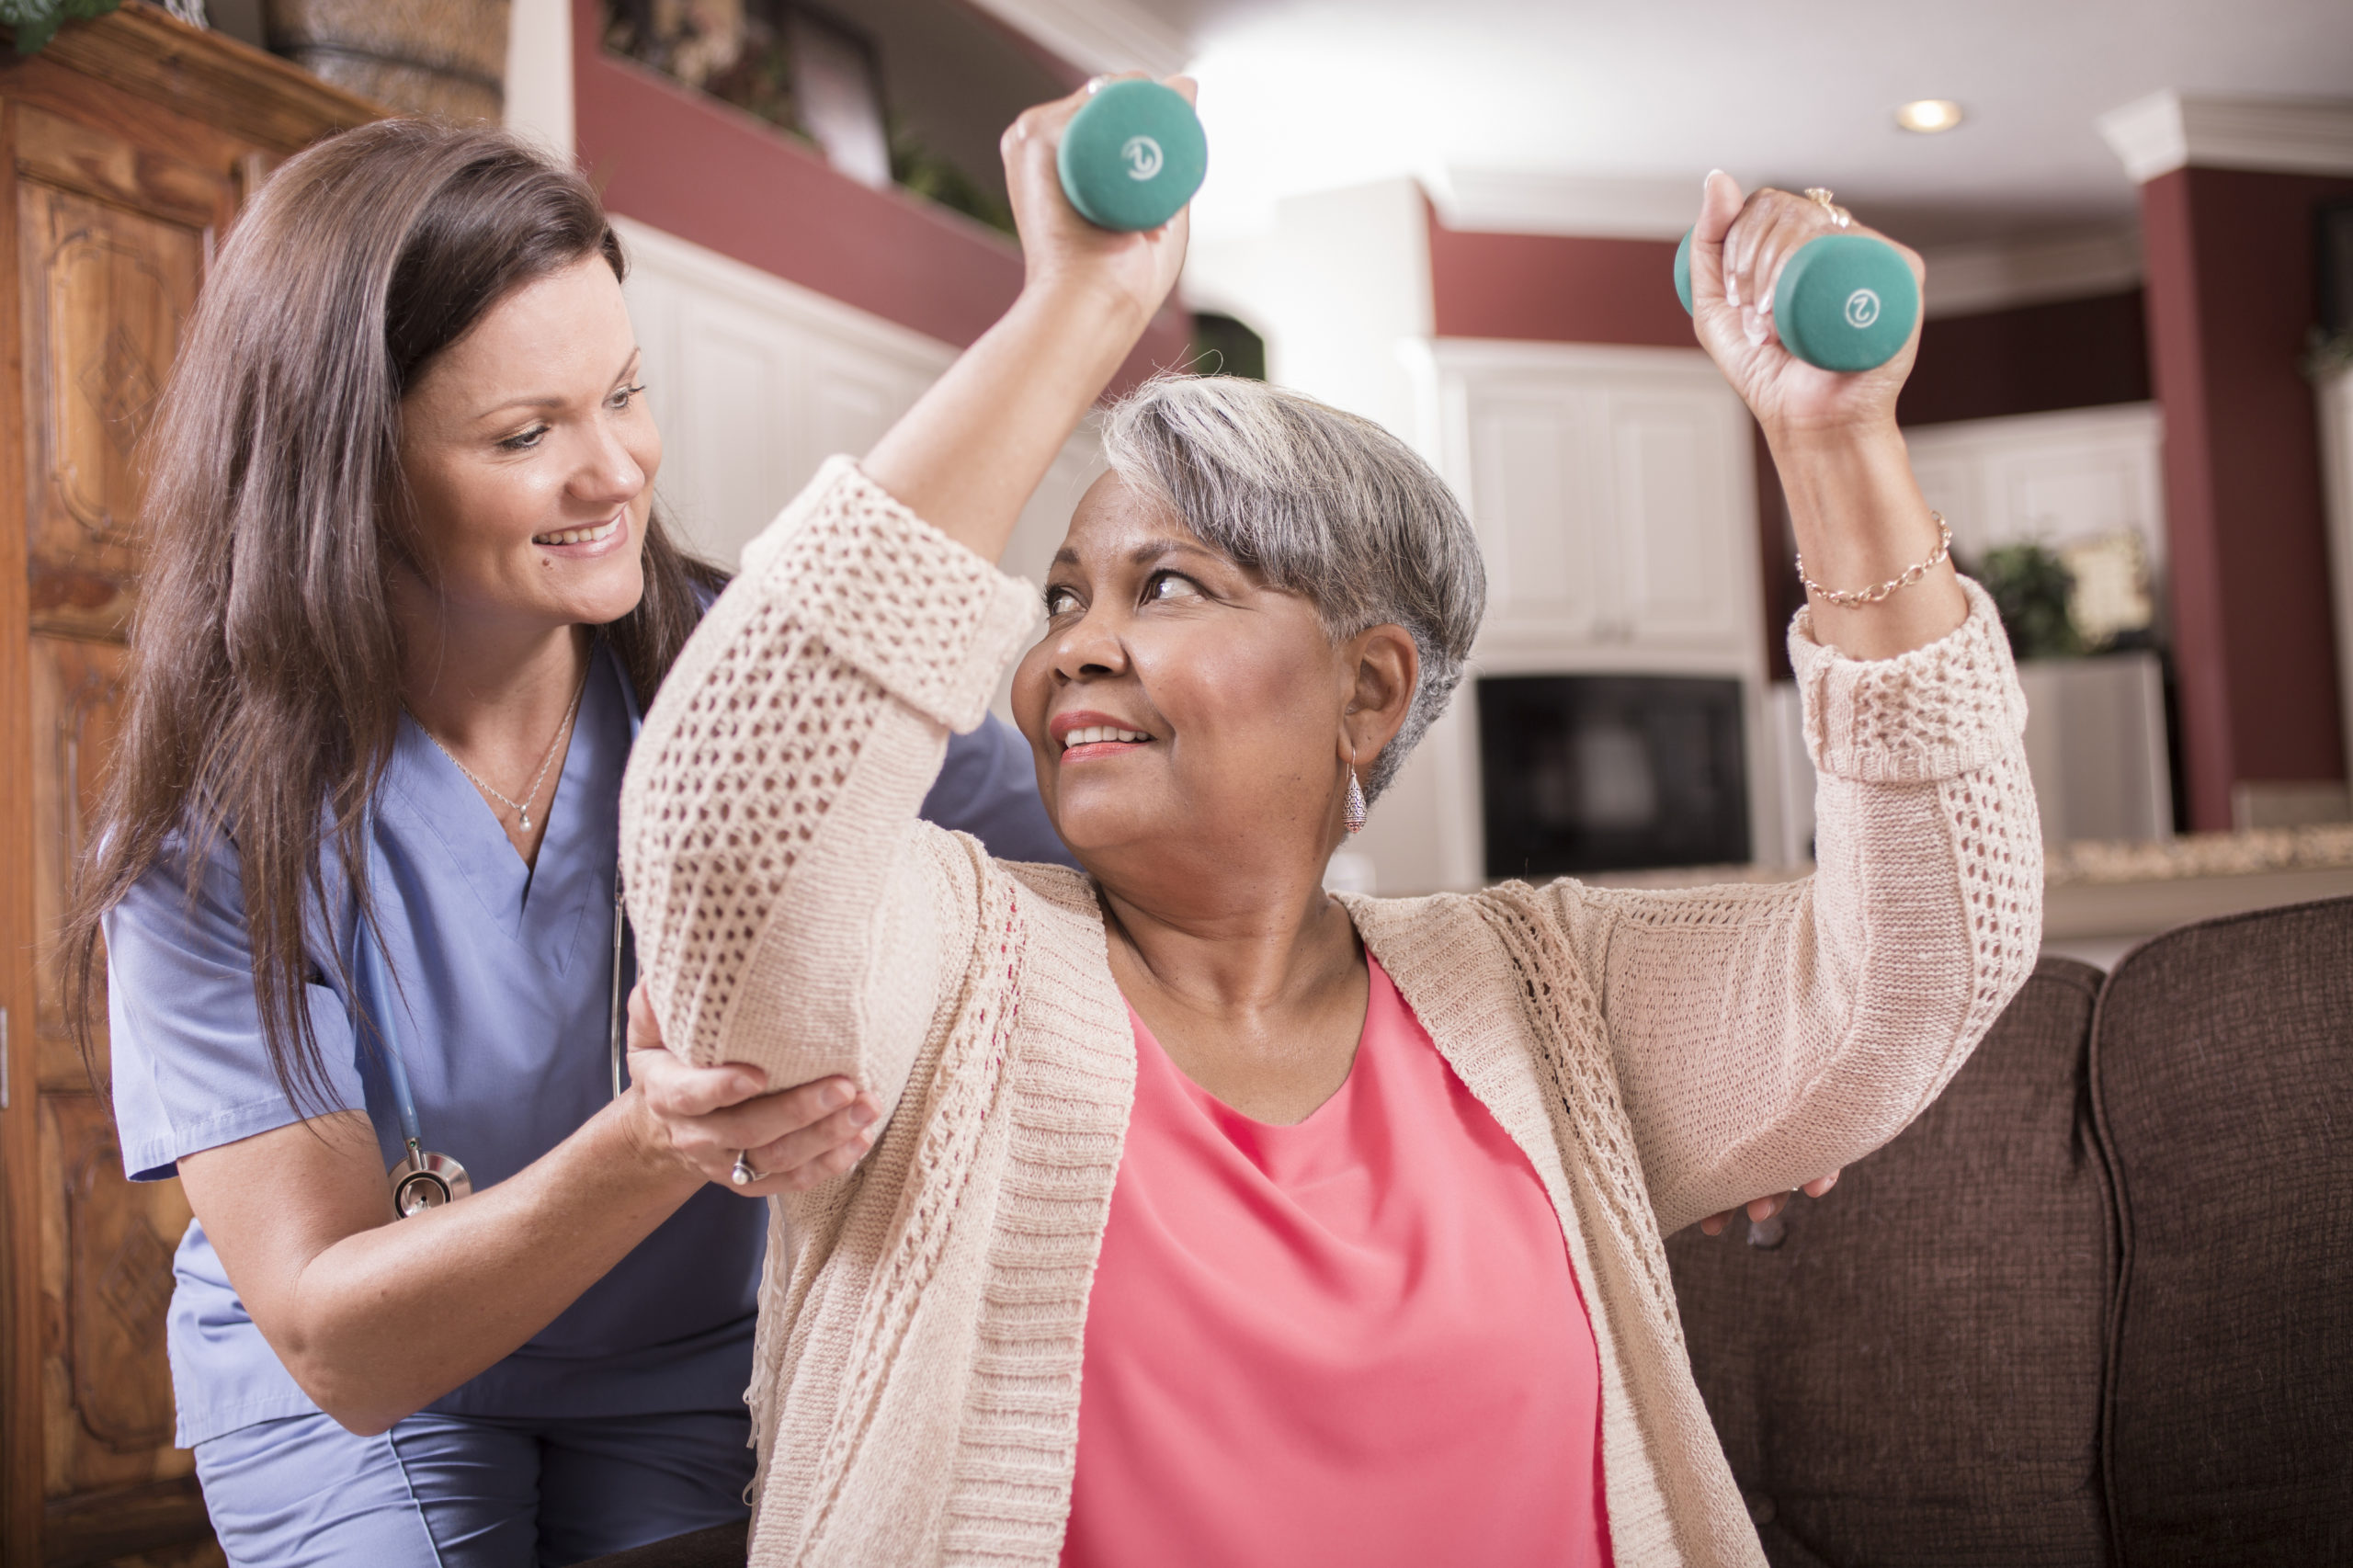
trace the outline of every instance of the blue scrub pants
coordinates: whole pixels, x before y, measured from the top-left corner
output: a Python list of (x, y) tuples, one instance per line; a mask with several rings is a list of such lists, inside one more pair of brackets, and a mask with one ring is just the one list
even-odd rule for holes
[(370, 1568), (536, 1568), (563, 1564), (743, 1518), (755, 1464), (746, 1410), (597, 1418), (544, 1419), (457, 1417), (420, 1413), (377, 1437), (356, 1437), (322, 1414), (261, 1423), (198, 1444), (197, 1471), (212, 1524), (232, 1568), (366, 1564)]

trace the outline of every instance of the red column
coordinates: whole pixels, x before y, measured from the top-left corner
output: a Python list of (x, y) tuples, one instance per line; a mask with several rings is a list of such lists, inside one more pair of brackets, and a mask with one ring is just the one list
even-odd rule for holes
[(2234, 790), (2242, 785), (2325, 782), (2344, 778), (2314, 400), (2299, 365), (2315, 312), (2312, 213), (2318, 202), (2353, 197), (2353, 178), (2187, 167), (2154, 177), (2141, 187), (2152, 383), (2165, 414), (2165, 464), (2174, 641), (2191, 826), (2202, 832), (2232, 828)]

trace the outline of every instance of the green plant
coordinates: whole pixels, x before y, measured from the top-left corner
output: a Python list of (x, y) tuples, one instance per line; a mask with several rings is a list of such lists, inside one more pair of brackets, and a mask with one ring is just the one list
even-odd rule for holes
[(952, 162), (932, 150), (903, 119), (892, 114), (888, 120), (891, 165), (893, 181), (910, 191), (1010, 235), (1015, 233), (1013, 215), (1006, 200)]
[(121, 0), (0, 0), (0, 22), (13, 28), (17, 54), (29, 55), (40, 50), (66, 20), (95, 18), (118, 9)]
[(2084, 653), (2083, 642), (2069, 615), (2069, 603), (2074, 588), (2074, 574), (2057, 554), (2041, 545), (2029, 541), (1987, 550), (1980, 560), (1977, 578), (1995, 601), (2016, 657), (2021, 660), (2072, 656)]

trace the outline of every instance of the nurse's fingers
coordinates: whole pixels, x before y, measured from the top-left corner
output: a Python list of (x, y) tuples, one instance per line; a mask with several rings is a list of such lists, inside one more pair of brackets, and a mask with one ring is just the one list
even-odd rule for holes
[(759, 1144), (746, 1145), (746, 1156), (759, 1175), (785, 1175), (819, 1162), (830, 1153), (847, 1151), (854, 1161), (873, 1147), (883, 1112), (870, 1095), (860, 1095), (831, 1116)]
[[(751, 1100), (700, 1117), (674, 1123), (674, 1142), (702, 1158), (722, 1156), (722, 1165), (732, 1165), (736, 1151), (757, 1152), (795, 1135), (813, 1132), (837, 1117), (846, 1119), (836, 1126), (853, 1131), (878, 1120), (871, 1099), (862, 1101), (850, 1081), (836, 1076)], [(749, 1162), (765, 1174), (774, 1164), (754, 1157)], [(827, 1145), (839, 1141), (838, 1135), (817, 1135)]]
[[(631, 1082), (639, 1086), (656, 1113), (665, 1119), (684, 1120), (705, 1117), (760, 1096), (766, 1088), (765, 1074), (757, 1067), (741, 1062), (713, 1067), (698, 1067), (680, 1061), (665, 1050), (631, 1051), (629, 1061)], [(847, 1103), (847, 1091), (834, 1104)], [(812, 1119), (823, 1110), (812, 1110)], [(847, 1080), (825, 1080), (846, 1084)]]
[[(670, 1153), (708, 1181), (718, 1182), (749, 1197), (799, 1189), (850, 1166), (871, 1146), (881, 1118), (872, 1097), (857, 1094), (847, 1080), (835, 1077), (726, 1107), (702, 1116), (665, 1116), (654, 1110), (654, 1120)], [(739, 1151), (761, 1179), (746, 1185), (734, 1181), (734, 1166)], [(773, 1179), (780, 1174), (797, 1178), (781, 1184)]]
[[(861, 1095), (850, 1105), (811, 1126), (795, 1131), (767, 1144), (747, 1150), (746, 1160), (764, 1177), (776, 1180), (776, 1190), (801, 1190), (849, 1169), (870, 1150), (880, 1131), (880, 1108), (870, 1097)], [(763, 1190), (769, 1190), (768, 1182), (762, 1182)]]

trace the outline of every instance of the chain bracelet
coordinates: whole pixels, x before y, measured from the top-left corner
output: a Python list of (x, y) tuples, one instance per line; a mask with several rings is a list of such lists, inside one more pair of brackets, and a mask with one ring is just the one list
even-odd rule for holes
[(1842, 608), (1858, 608), (1881, 602), (1902, 588), (1915, 583), (1948, 559), (1952, 540), (1951, 528), (1939, 512), (1930, 512), (1939, 530), (1939, 543), (1930, 557), (1910, 567), (1896, 577), (1865, 589), (1854, 591), (1833, 589), (1814, 581), (1805, 574), (1802, 552), (1796, 556), (1796, 569), (1803, 587), (1828, 604)]

